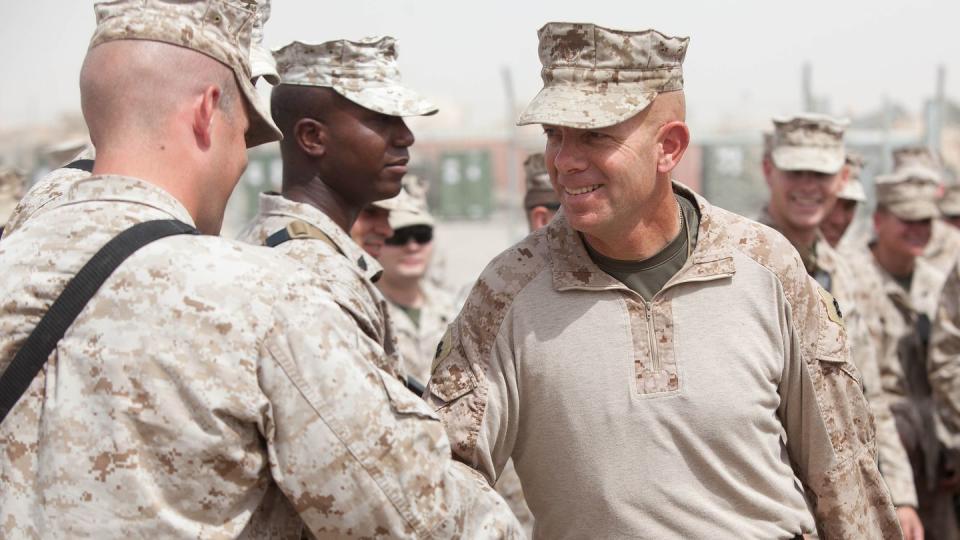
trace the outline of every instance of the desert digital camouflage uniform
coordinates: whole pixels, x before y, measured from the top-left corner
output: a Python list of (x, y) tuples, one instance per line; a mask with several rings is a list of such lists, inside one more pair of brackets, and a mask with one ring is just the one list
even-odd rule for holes
[[(799, 480), (805, 486), (822, 538), (887, 538), (899, 535), (896, 516), (877, 466), (874, 428), (855, 365), (850, 362), (843, 323), (829, 294), (817, 286), (788, 242), (770, 229), (720, 209), (675, 182), (674, 193), (693, 202), (701, 215), (697, 243), (683, 268), (648, 302), (597, 267), (561, 211), (552, 223), (501, 254), (484, 271), (444, 339), (427, 392), (446, 425), (456, 457), (495, 481), (508, 458), (513, 457), (540, 538), (590, 537), (709, 538), (724, 530), (745, 538), (789, 538), (815, 528)], [(681, 63), (688, 41), (652, 32), (618, 32), (591, 25), (549, 23), (539, 31), (545, 88), (521, 117), (521, 122), (570, 125), (590, 126), (594, 113), (612, 125), (641, 111), (659, 91), (681, 89)]]
[(16, 169), (7, 167), (0, 167), (0, 235), (2, 235), (6, 224), (14, 209), (22, 197), (24, 192), (24, 174)]
[[(309, 204), (286, 200), (281, 194), (261, 194), (259, 212), (240, 235), (239, 239), (260, 245), (271, 235), (291, 225), (302, 228), (303, 234), (274, 247), (330, 280), (340, 282), (352, 290), (351, 298), (360, 300), (360, 304), (351, 306), (359, 315), (357, 319), (364, 332), (378, 343), (387, 353), (380, 367), (398, 377), (404, 377), (406, 373), (401, 365), (392, 315), (383, 296), (373, 284), (382, 271), (380, 265), (351, 239), (349, 235), (320, 210)], [(395, 40), (389, 36), (358, 41), (337, 40), (315, 45), (294, 42), (274, 52), (282, 84), (329, 87), (363, 107), (394, 116), (409, 116), (435, 113), (437, 109), (413, 91), (403, 86), (400, 81)]]
[(938, 414), (945, 428), (944, 441), (953, 453), (960, 451), (960, 266), (955, 263), (943, 287), (932, 331), (928, 365), (930, 382)]
[[(881, 317), (882, 331), (881, 343), (887, 360), (881, 360), (881, 375), (885, 389), (891, 397), (891, 407), (901, 439), (912, 464), (919, 501), (918, 511), (928, 538), (959, 538), (956, 517), (952, 509), (952, 495), (938, 488), (942, 473), (940, 467), (944, 456), (940, 439), (942, 429), (936, 414), (927, 362), (931, 325), (945, 277), (921, 256), (917, 258), (908, 291), (871, 256), (869, 260), (880, 279), (885, 296), (884, 304), (875, 307)], [(903, 220), (915, 220), (935, 217), (938, 213), (935, 201), (938, 188), (935, 172), (925, 167), (905, 165), (890, 175), (878, 176), (876, 180), (877, 202)]]
[[(910, 461), (902, 444), (890, 408), (891, 398), (884, 391), (880, 376), (878, 332), (879, 320), (875, 312), (861, 304), (872, 305), (883, 301), (879, 278), (862, 277), (818, 232), (813, 244), (808, 246), (794, 244), (809, 275), (836, 298), (846, 324), (852, 360), (861, 374), (865, 394), (876, 423), (880, 467), (895, 506), (917, 507), (918, 503)], [(774, 130), (770, 143), (770, 158), (775, 166), (783, 170), (815, 171), (825, 174), (836, 174), (848, 161), (843, 139), (846, 124), (826, 116), (803, 114), (792, 118), (774, 119)], [(780, 231), (780, 226), (766, 206), (757, 221)]]
[[(9, 538), (298, 538), (308, 529), (314, 536), (465, 537), (512, 536), (517, 525), (499, 497), (472, 471), (448, 458), (451, 451), (438, 417), (401, 384), (374, 366), (374, 357), (383, 354), (377, 344), (356, 331), (356, 325), (319, 276), (270, 251), (210, 236), (190, 235), (163, 239), (141, 249), (112, 274), (61, 340), (55, 352), (0, 427), (0, 537)], [(0, 368), (4, 368), (68, 280), (104, 243), (131, 225), (155, 219), (193, 220), (181, 203), (157, 186), (126, 176), (96, 176), (76, 181), (63, 196), (63, 203), (31, 217), (16, 234), (0, 242), (0, 295), (6, 307), (0, 314)], [(243, 43), (248, 9), (220, 1), (140, 1), (97, 3), (98, 27), (91, 45), (142, 35), (152, 40), (177, 43), (183, 29), (195, 31), (190, 47), (206, 54)], [(222, 27), (202, 23), (204, 14), (223, 22)], [(252, 112), (251, 124), (269, 122)], [(177, 26), (177, 33), (156, 32)]]
[(349, 308), (360, 329), (387, 353), (378, 359), (378, 367), (399, 378), (403, 376), (395, 333), (386, 301), (373, 284), (373, 280), (378, 279), (382, 269), (378, 262), (362, 250), (342, 229), (320, 210), (309, 204), (291, 201), (275, 193), (260, 194), (258, 214), (237, 238), (243, 241), (262, 246), (268, 237), (296, 222), (295, 228), (302, 228), (302, 235), (273, 248), (309, 268), (329, 282), (339, 284), (338, 290), (349, 290), (349, 294), (337, 299)]

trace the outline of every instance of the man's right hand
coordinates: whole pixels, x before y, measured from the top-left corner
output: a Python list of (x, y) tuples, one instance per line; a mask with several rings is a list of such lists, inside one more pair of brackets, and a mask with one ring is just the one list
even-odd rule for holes
[(924, 530), (918, 515), (915, 509), (908, 506), (902, 506), (895, 509), (905, 540), (924, 540)]

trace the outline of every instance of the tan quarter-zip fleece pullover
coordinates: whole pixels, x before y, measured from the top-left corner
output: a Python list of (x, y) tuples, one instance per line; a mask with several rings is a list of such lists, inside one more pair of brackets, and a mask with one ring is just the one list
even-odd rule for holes
[[(898, 538), (900, 533), (893, 506), (877, 467), (874, 423), (862, 393), (859, 374), (850, 360), (843, 325), (832, 298), (808, 276), (795, 250), (777, 232), (696, 198), (701, 214), (698, 245), (684, 266), (648, 303), (591, 262), (578, 235), (562, 216), (496, 258), (483, 273), (439, 349), (427, 395), (444, 420), (456, 456), (494, 482), (508, 458), (513, 458), (536, 523), (536, 538), (791, 538), (814, 527), (800, 484), (806, 488), (821, 538)], [(674, 189), (688, 197), (695, 197), (678, 183)]]

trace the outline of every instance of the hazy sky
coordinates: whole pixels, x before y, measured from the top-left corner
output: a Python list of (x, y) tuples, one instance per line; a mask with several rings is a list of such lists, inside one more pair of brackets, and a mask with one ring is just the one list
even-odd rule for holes
[[(273, 0), (273, 14), (266, 31), (266, 43), (273, 49), (295, 39), (317, 42), (333, 39), (388, 34), (398, 38), (401, 67), (406, 81), (439, 103), (442, 114), (423, 121), (450, 130), (479, 131), (504, 126), (506, 114), (501, 68), (506, 65), (513, 73), (517, 100), (522, 107), (540, 88), (536, 30), (548, 20), (588, 21), (631, 31), (652, 27), (668, 34), (692, 37), (684, 68), (690, 122), (695, 130), (721, 130), (731, 125), (756, 124), (773, 115), (799, 111), (801, 63), (812, 62), (815, 92), (828, 97), (835, 113), (863, 112), (877, 108), (885, 95), (915, 111), (934, 91), (936, 65), (946, 65), (948, 95), (960, 97), (960, 2), (917, 0), (909, 2), (826, 1), (782, 2), (771, 0), (634, 1), (558, 0), (550, 2), (492, 0), (469, 2), (454, 0)], [(78, 106), (77, 76), (94, 23), (91, 0), (3, 0), (0, 11), (0, 72), (5, 77), (0, 89), (0, 129), (49, 121)]]

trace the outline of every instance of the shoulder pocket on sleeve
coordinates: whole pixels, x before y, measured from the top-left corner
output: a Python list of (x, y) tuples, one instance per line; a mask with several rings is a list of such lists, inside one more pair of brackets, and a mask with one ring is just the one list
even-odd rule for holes
[(436, 356), (433, 363), (429, 388), (430, 393), (437, 399), (445, 403), (454, 401), (477, 388), (478, 381), (464, 353), (455, 329), (456, 322), (449, 325), (438, 347)]
[(377, 371), (387, 395), (392, 408), (398, 415), (413, 415), (439, 421), (439, 417), (430, 407), (427, 403), (413, 393), (402, 383), (398, 380), (382, 370)]

